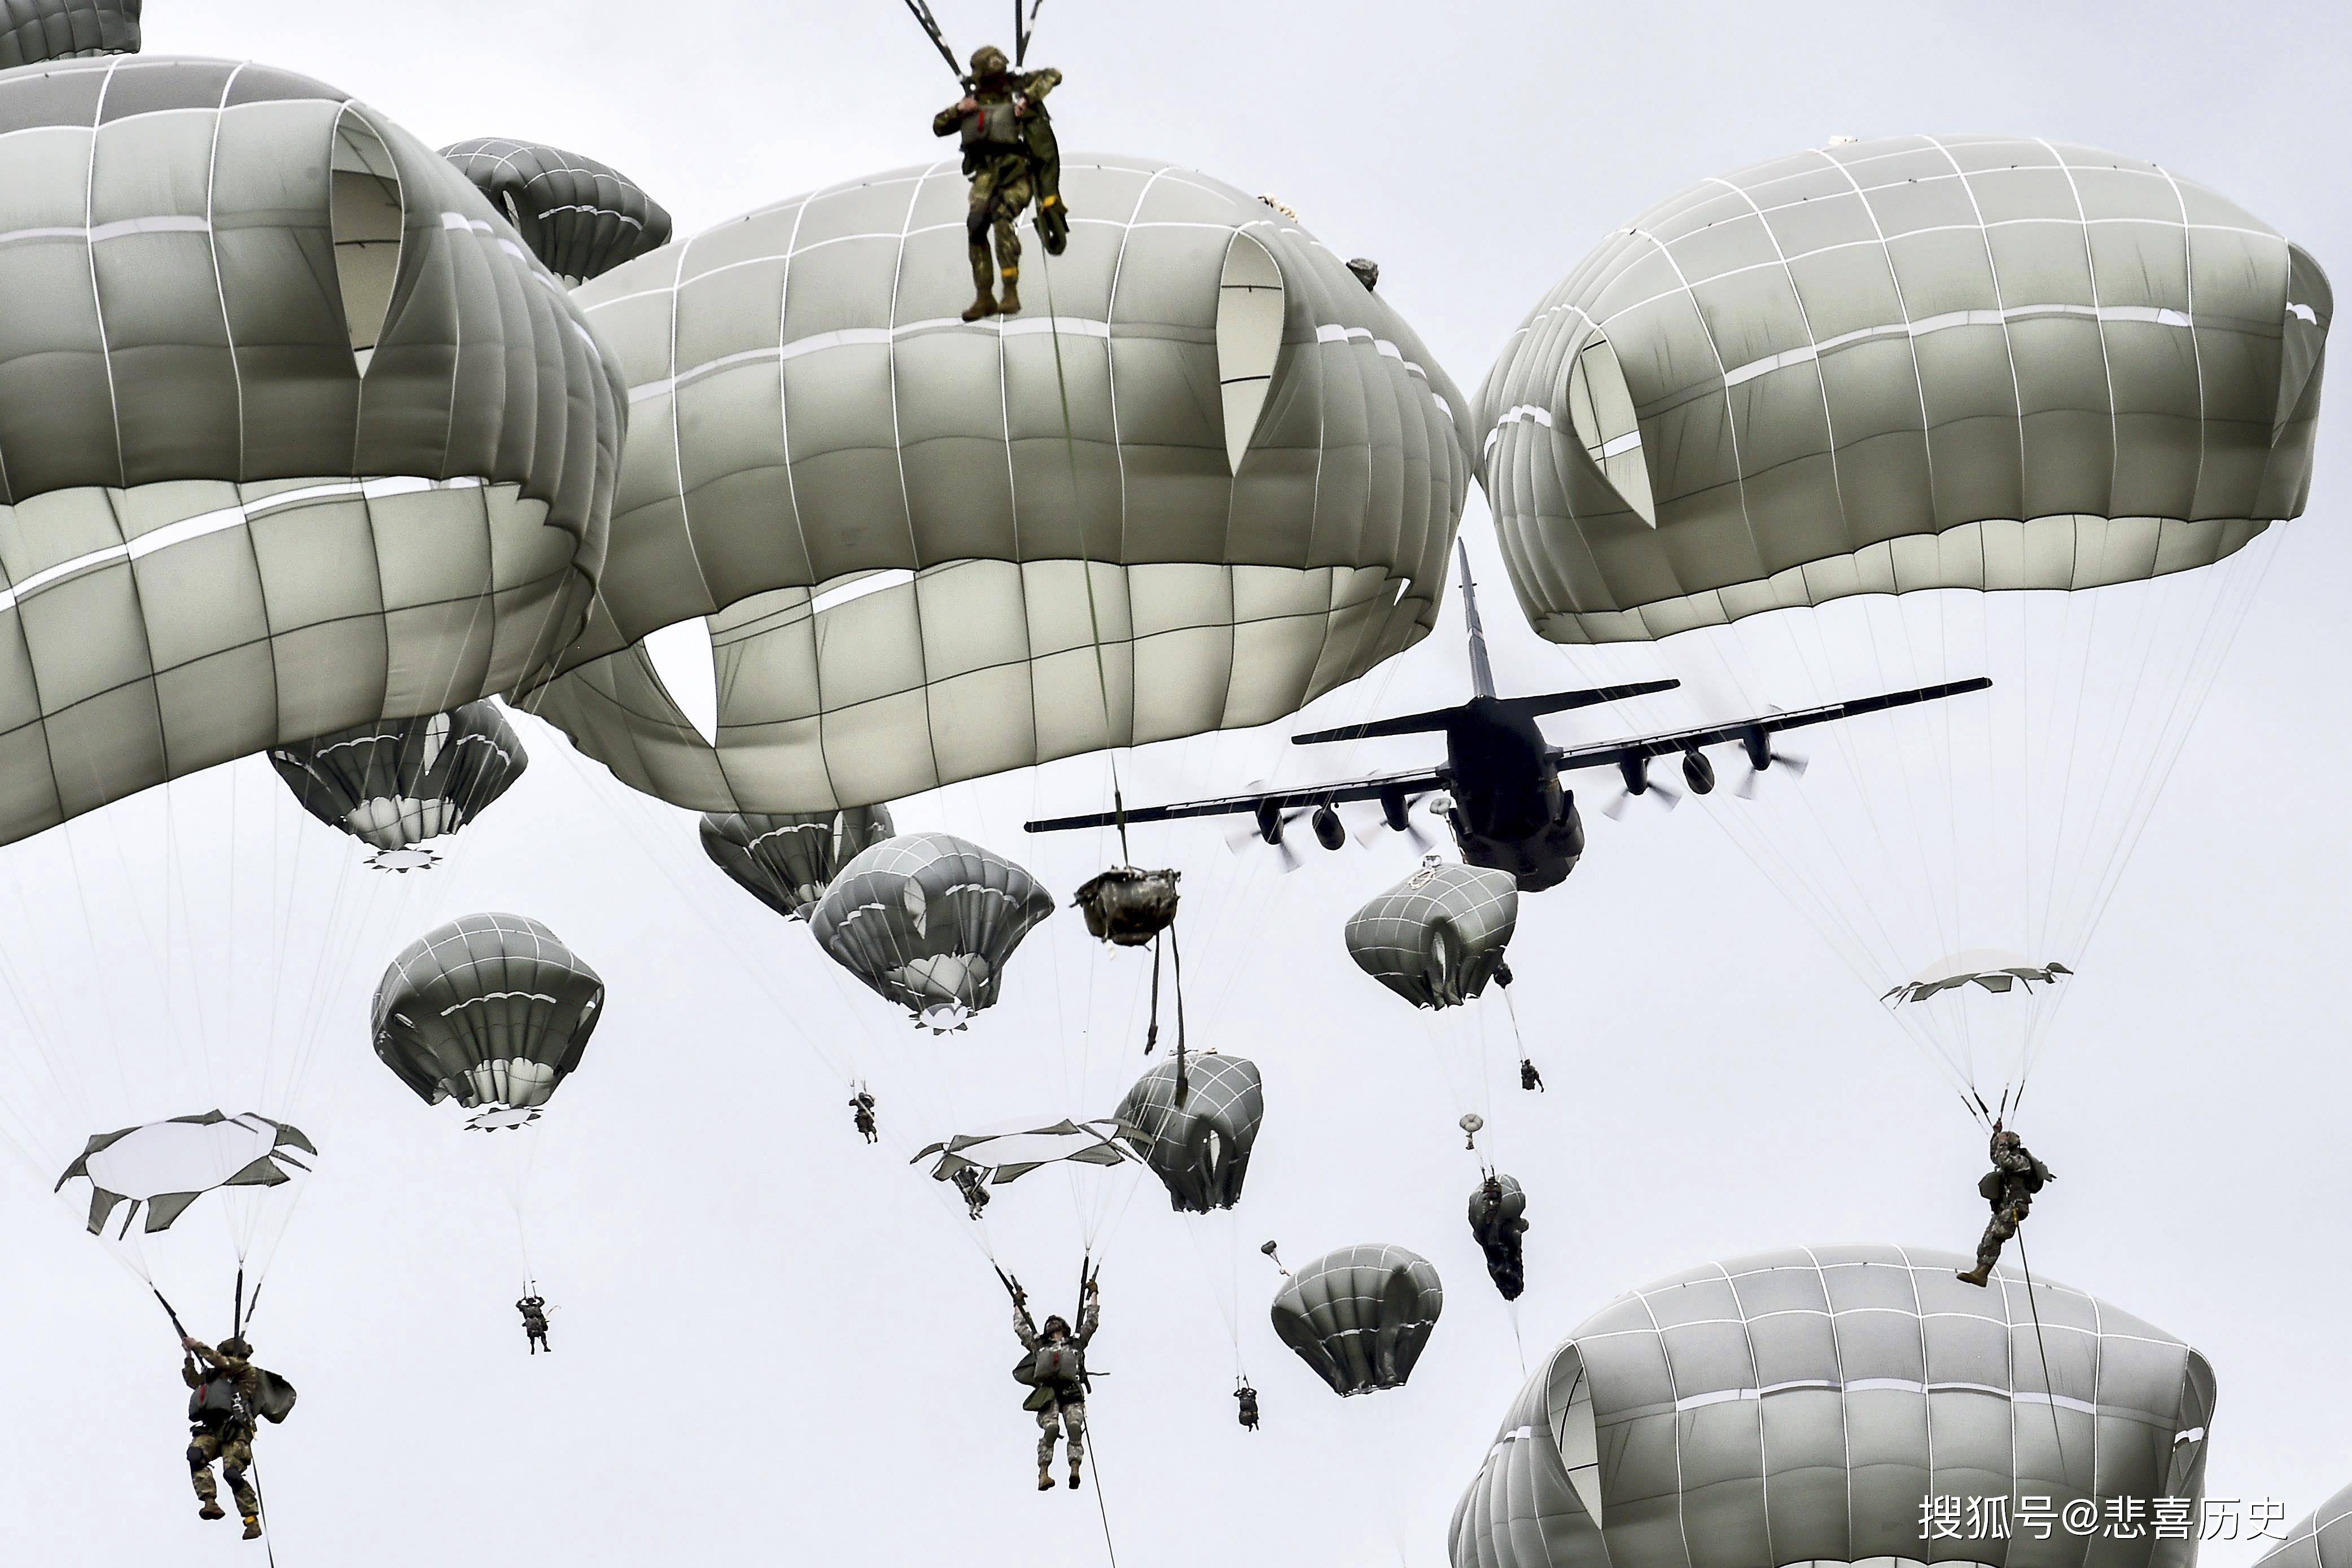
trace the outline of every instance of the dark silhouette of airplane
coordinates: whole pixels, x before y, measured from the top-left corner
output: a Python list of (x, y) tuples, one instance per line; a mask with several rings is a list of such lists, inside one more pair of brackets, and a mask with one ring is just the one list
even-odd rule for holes
[(1443, 792), (1439, 808), (1466, 864), (1510, 872), (1523, 891), (1545, 890), (1565, 880), (1585, 848), (1585, 832), (1573, 791), (1562, 786), (1563, 773), (1613, 766), (1629, 797), (1654, 788), (1647, 771), (1654, 759), (1678, 755), (1688, 789), (1702, 795), (1715, 789), (1717, 772), (1704, 747), (1737, 742), (1756, 774), (1779, 763), (1802, 763), (1773, 751), (1772, 738), (1786, 731), (1985, 690), (1992, 684), (1987, 677), (1944, 683), (1722, 723), (1570, 747), (1550, 745), (1535, 721), (1541, 716), (1674, 689), (1681, 683), (1670, 679), (1526, 697), (1497, 697), (1466, 555), (1458, 543), (1475, 696), (1465, 704), (1292, 737), (1302, 745), (1426, 732), (1446, 736), (1446, 761), (1433, 768), (1129, 810), (1105, 812), (1026, 823), (1029, 832), (1047, 832), (1226, 815), (1253, 815), (1260, 839), (1279, 847), (1288, 823), (1307, 816), (1316, 839), (1327, 849), (1341, 848), (1348, 834), (1335, 808), (1340, 803), (1377, 800), (1390, 829), (1412, 831), (1409, 814), (1419, 798)]

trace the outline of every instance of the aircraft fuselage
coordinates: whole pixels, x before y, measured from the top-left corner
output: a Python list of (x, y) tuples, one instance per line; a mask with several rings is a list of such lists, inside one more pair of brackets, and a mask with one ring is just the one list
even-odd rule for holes
[(1586, 842), (1572, 792), (1564, 789), (1549, 756), (1549, 745), (1533, 719), (1484, 695), (1460, 707), (1446, 724), (1447, 763), (1442, 775), (1453, 803), (1446, 818), (1465, 863), (1513, 873), (1522, 891), (1535, 892), (1559, 885), (1573, 870)]

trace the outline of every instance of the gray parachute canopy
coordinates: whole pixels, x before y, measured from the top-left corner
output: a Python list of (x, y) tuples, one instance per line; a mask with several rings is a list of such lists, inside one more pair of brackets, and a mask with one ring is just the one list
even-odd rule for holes
[(1365, 904), (1349, 921), (1344, 937), (1351, 957), (1363, 971), (1418, 1007), (1441, 1008), (1459, 1005), (1480, 994), (1504, 960), (1507, 946), (1515, 930), (1518, 898), (1516, 880), (1509, 873), (1438, 861), (1433, 858), (1407, 879)]
[(1638, 640), (1849, 595), (1945, 588), (2075, 590), (2208, 565), (2305, 506), (2332, 292), (2314, 258), (2231, 202), (2155, 165), (2083, 146), (2029, 138), (1916, 136), (1872, 140), (1795, 153), (1690, 188), (1617, 231), (1538, 303), (1488, 375), (1478, 421), (1491, 437), (1481, 468), (1511, 580), (1535, 629), (1558, 643)]
[(289, 1151), (317, 1157), (317, 1150), (299, 1129), (249, 1111), (230, 1117), (216, 1110), (90, 1136), (82, 1152), (58, 1179), (57, 1191), (78, 1180), (90, 1187), (88, 1229), (101, 1236), (117, 1206), (124, 1205), (120, 1235), (127, 1235), (142, 1205), (146, 1210), (143, 1233), (165, 1231), (205, 1194), (226, 1188), (282, 1186), (310, 1169)]
[[(1264, 1110), (1261, 1077), (1254, 1063), (1238, 1057), (1208, 1053), (1192, 1056), (1181, 1073), (1175, 1060), (1162, 1061), (1145, 1073), (1120, 1101), (1115, 1116), (1137, 1129), (1139, 1151), (1166, 1187), (1176, 1210), (1199, 1214), (1234, 1206), (1239, 1200)], [(1176, 1095), (1180, 1077), (1186, 1086), (1181, 1100)]]
[(1024, 935), (1055, 909), (1053, 898), (1024, 868), (989, 850), (945, 833), (920, 833), (890, 839), (865, 850), (845, 867), (808, 917), (814, 936), (830, 955), (877, 994), (907, 1007), (935, 1032), (961, 1027), (970, 1016), (994, 1004), (1006, 963)]
[(1442, 1311), (1443, 1289), (1435, 1268), (1417, 1254), (1397, 1246), (1361, 1245), (1342, 1248), (1312, 1260), (1286, 1280), (1272, 1302), (1272, 1321), (1278, 1337), (1342, 1396), (1404, 1385)]
[[(2203, 1356), (2174, 1337), (2076, 1289), (2041, 1279), (2029, 1303), (2024, 1279), (2003, 1267), (1982, 1291), (1952, 1278), (1967, 1259), (1941, 1251), (1854, 1246), (1780, 1251), (1690, 1269), (1622, 1296), (1576, 1329), (1526, 1384), (1454, 1516), (1450, 1534), (1453, 1568), (1687, 1568), (1696, 1562), (1758, 1567), (1921, 1558), (1922, 1502), (1937, 1497), (2091, 1499), (2100, 1517), (2150, 1518), (2154, 1499), (2200, 1500), (2216, 1381)], [(2053, 1530), (2051, 1538), (1954, 1542), (1949, 1560), (2105, 1568), (2190, 1568), (2197, 1542)]]
[(0, 0), (0, 70), (70, 58), (135, 54), (140, 48), (142, 0)]
[(385, 118), (327, 86), (268, 67), (149, 56), (61, 63), (0, 75), (0, 177), (10, 238), (0, 253), (0, 644), (16, 650), (0, 669), (0, 837), (5, 844), (169, 779), (374, 720), (438, 712), (524, 680), (576, 635), (601, 569), (624, 419), (623, 383), (566, 293), (516, 247), (464, 177)]
[(498, 137), (483, 137), (456, 143), (440, 151), (506, 216), (530, 250), (551, 271), (574, 285), (668, 243), (672, 227), (671, 216), (633, 182), (599, 161), (551, 146)]
[(503, 794), (527, 768), (527, 752), (496, 702), (484, 699), (446, 713), (362, 725), (269, 753), (276, 771), (311, 815), (381, 850), (399, 850), (431, 838), (457, 832)]
[(525, 1108), (542, 1105), (578, 1065), (600, 1016), (604, 987), (595, 972), (540, 921), (511, 914), (481, 912), (450, 921), (413, 942), (394, 959), (378, 985), (373, 1007), (375, 1051), (387, 1067), (429, 1104), (454, 1097), (461, 1106)]
[(2268, 1551), (2257, 1563), (2254, 1568), (2352, 1568), (2352, 1485), (2347, 1485), (2288, 1531), (2286, 1539)]
[[(1433, 623), (1471, 465), (1465, 402), (1402, 318), (1297, 224), (1215, 179), (1154, 162), (1069, 155), (1062, 186), (1083, 221), (1020, 317), (966, 324), (965, 183), (953, 163), (892, 171), (775, 204), (615, 269), (575, 296), (622, 353), (634, 404), (611, 574), (593, 626), (536, 709), (629, 784), (698, 811), (799, 812), (884, 801), (1054, 758), (1275, 721), (1420, 640)], [(664, 687), (642, 645), (652, 632), (700, 617), (719, 668), (715, 749)]]
[(707, 856), (739, 884), (780, 915), (803, 920), (830, 886), (843, 865), (895, 834), (887, 808), (880, 805), (790, 816), (708, 813), (700, 823), (699, 838)]

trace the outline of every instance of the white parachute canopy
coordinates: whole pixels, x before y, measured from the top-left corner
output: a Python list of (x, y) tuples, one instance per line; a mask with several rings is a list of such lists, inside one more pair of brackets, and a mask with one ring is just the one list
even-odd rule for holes
[(915, 1163), (930, 1160), (929, 1173), (936, 1180), (951, 1181), (961, 1172), (975, 1169), (989, 1184), (1007, 1184), (1044, 1165), (1066, 1163), (1110, 1166), (1142, 1161), (1131, 1143), (1148, 1148), (1151, 1140), (1138, 1128), (1115, 1117), (1066, 1119), (1053, 1123), (1011, 1122), (990, 1130), (961, 1134), (926, 1147), (915, 1156)]

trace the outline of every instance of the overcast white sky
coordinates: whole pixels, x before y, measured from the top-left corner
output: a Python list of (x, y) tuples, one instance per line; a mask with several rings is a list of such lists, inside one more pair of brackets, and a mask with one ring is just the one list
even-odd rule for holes
[[(415, 929), (474, 907), (545, 918), (604, 973), (611, 1010), (543, 1152), (531, 1214), (558, 1354), (527, 1360), (515, 1321), (512, 1226), (446, 1120), (409, 1098), (367, 1051), (364, 999), (384, 952), (333, 1008), (297, 1115), (330, 1155), (278, 1258), (258, 1340), (304, 1399), (260, 1450), (281, 1563), (1096, 1563), (1105, 1552), (1093, 1496), (1035, 1495), (1002, 1294), (963, 1227), (903, 1162), (945, 1115), (1103, 1109), (1141, 1065), (1127, 1026), (1136, 964), (1097, 957), (1066, 911), (1015, 962), (1008, 1006), (966, 1038), (924, 1043), (835, 985), (811, 946), (699, 863), (688, 816), (630, 802), (533, 728), (534, 768), (417, 900)], [(1068, 73), (1055, 109), (1066, 147), (1167, 157), (1287, 200), (1335, 250), (1380, 259), (1383, 289), (1469, 390), (1532, 301), (1609, 229), (1692, 181), (1840, 134), (1994, 130), (2077, 140), (2158, 161), (2236, 199), (2346, 273), (2344, 12), (2319, 5), (1390, 4), (1054, 0), (1032, 53)], [(1346, 963), (1337, 927), (1412, 858), (1393, 841), (1276, 878), (1201, 828), (1154, 840), (1187, 872), (1197, 1031), (1265, 1068), (1269, 1120), (1237, 1225), (1192, 1239), (1148, 1188), (1111, 1230), (1093, 1422), (1121, 1563), (1442, 1560), (1446, 1517), (1522, 1374), (1513, 1323), (1486, 1283), (1461, 1216), (1475, 1175), (1423, 1026)], [(2298, 1517), (2352, 1474), (2352, 1358), (2341, 1352), (2352, 1179), (2341, 984), (2347, 830), (2343, 443), (2328, 435), (2316, 483), (2100, 932), (2038, 1089), (2032, 1143), (2064, 1176), (2032, 1221), (2034, 1263), (2197, 1343), (2219, 1373), (2212, 1495), (2281, 1498)], [(1788, 1244), (1885, 1240), (1965, 1250), (1981, 1227), (1979, 1137), (1813, 934), (1705, 818), (1694, 809), (1601, 822), (1572, 881), (1525, 905), (1514, 961), (1549, 1096), (1496, 1095), (1497, 1150), (1532, 1194), (1528, 1289), (1516, 1327), (1531, 1358), (1615, 1292), (1689, 1263)], [(933, 155), (927, 121), (952, 84), (896, 1), (332, 5), (289, 0), (150, 0), (149, 50), (264, 59), (351, 89), (433, 144), (491, 132), (553, 142), (617, 164), (696, 229), (781, 195)], [(0, 1194), (12, 1416), (0, 1423), (0, 1531), (11, 1563), (119, 1568), (255, 1552), (192, 1517), (173, 1345), (153, 1306), (14, 1162)], [(1448, 1308), (1409, 1390), (1342, 1404), (1265, 1327), (1268, 1235), (1292, 1261), (1360, 1239), (1405, 1243), (1438, 1263)], [(1028, 782), (908, 805), (900, 821), (981, 836), (1067, 892), (1101, 851), (1023, 839)], [(1069, 1304), (1071, 1205), (1045, 1177), (1006, 1194), (998, 1241), (1051, 1310)], [(1456, 602), (1434, 637), (1308, 721), (1445, 703), (1467, 689)], [(1463, 526), (1482, 569), (1506, 690), (1567, 685), (1573, 666), (1518, 622), (1475, 491)], [(1135, 764), (1152, 786), (1215, 788), (1309, 765), (1269, 732)], [(1241, 1353), (1265, 1395), (1265, 1430), (1235, 1428), (1220, 1279), (1237, 1268)], [(825, 1057), (868, 1063), (892, 1143), (856, 1142)], [(937, 0), (960, 51), (1002, 33), (1001, 5)], [(1036, 788), (1076, 803), (1100, 785), (1082, 763)]]

